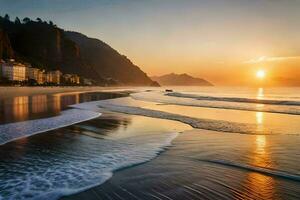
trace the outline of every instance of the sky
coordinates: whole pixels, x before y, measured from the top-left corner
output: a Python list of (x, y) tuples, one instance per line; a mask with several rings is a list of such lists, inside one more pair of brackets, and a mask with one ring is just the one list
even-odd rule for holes
[[(13, 18), (17, 16), (34, 18), (40, 17), (44, 20), (50, 20), (63, 29), (77, 31), (102, 40), (129, 58), (150, 76), (171, 73), (187, 73), (194, 76), (204, 78), (218, 85), (280, 85), (284, 83), (289, 85), (300, 84), (300, 22), (300, 0), (294, 0), (83, 0), (0, 0), (0, 15), (7, 13)], [(255, 75), (258, 70), (265, 70), (266, 74), (265, 80), (258, 80)]]

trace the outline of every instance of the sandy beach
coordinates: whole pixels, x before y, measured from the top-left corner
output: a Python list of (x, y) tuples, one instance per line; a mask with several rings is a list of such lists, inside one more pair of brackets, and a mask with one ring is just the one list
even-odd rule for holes
[(0, 200), (300, 200), (300, 15), (300, 0), (74, 0), (4, 0), (0, 1), (0, 114)]
[[(300, 142), (299, 133), (299, 115), (281, 114), (271, 110), (277, 108), (286, 112), (297, 111), (292, 105), (265, 105), (264, 109), (269, 109), (269, 113), (252, 111), (250, 103), (243, 104), (245, 111), (224, 108), (235, 105), (234, 98), (229, 102), (211, 101), (191, 106), (185, 97), (168, 97), (164, 91), (143, 89), (145, 92), (131, 93), (130, 96), (112, 92), (88, 93), (72, 92), (60, 95), (34, 95), (20, 98), (15, 96), (11, 101), (3, 101), (4, 124), (0, 130), (4, 141), (13, 134), (6, 135), (7, 120), (25, 124), (17, 130), (19, 134), (25, 131), (28, 136), (32, 128), (45, 129), (45, 132), (8, 142), (0, 147), (0, 171), (3, 175), (0, 187), (4, 199), (20, 199), (24, 198), (77, 200), (86, 199), (164, 199), (168, 200), (195, 199), (244, 199), (248, 200), (283, 199), (299, 200), (300, 194), (299, 186), (300, 175), (298, 146)], [(78, 123), (54, 130), (48, 127), (57, 127), (65, 120), (72, 120), (62, 112), (66, 109), (74, 109), (78, 116), (86, 119)], [(85, 116), (81, 111), (101, 113), (101, 116), (91, 119)], [(37, 123), (37, 127), (32, 126), (31, 119), (43, 120), (43, 123)], [(288, 102), (298, 103), (298, 97), (287, 97)], [(193, 98), (203, 95), (201, 89)], [(269, 94), (276, 96), (281, 90)], [(221, 108), (211, 108), (212, 103)], [(248, 100), (254, 95), (249, 91)], [(56, 117), (62, 117), (58, 124)], [(282, 102), (282, 98), (274, 102)], [(49, 113), (55, 116), (49, 118)], [(12, 119), (7, 119), (9, 113)]]
[(0, 95), (3, 99), (3, 97), (8, 98), (18, 96), (26, 96), (33, 95), (50, 94), (61, 93), (80, 92), (85, 92), (94, 91), (92, 92), (111, 90), (120, 89), (120, 90), (124, 89), (128, 89), (130, 87), (100, 87), (94, 86), (96, 87), (78, 87), (74, 86), (66, 87), (5, 87), (1, 86), (0, 89)]
[[(85, 199), (94, 200), (111, 199), (109, 200), (128, 199), (191, 199), (258, 199), (262, 200), (269, 199), (281, 199), (281, 195), (285, 195), (285, 199), (294, 199), (300, 195), (300, 190), (297, 188), (298, 182), (290, 178), (257, 170), (256, 172), (245, 165), (236, 165), (223, 161), (229, 159), (238, 161), (244, 152), (256, 151), (261, 146), (256, 146), (256, 142), (261, 136), (242, 135), (233, 133), (225, 135), (223, 133), (203, 130), (192, 130), (181, 133), (173, 142), (173, 145), (165, 152), (147, 163), (117, 171), (112, 178), (101, 185), (86, 191), (70, 196), (62, 198), (64, 200), (80, 200)], [(278, 142), (274, 148), (278, 147), (283, 144), (286, 137), (282, 136), (274, 137), (270, 136), (265, 139), (270, 142), (272, 140)], [(261, 154), (255, 154), (257, 160), (262, 160), (257, 165), (269, 162), (269, 159)], [(232, 145), (232, 141), (239, 141), (239, 144)], [(297, 136), (293, 144), (300, 142)], [(249, 162), (252, 162), (249, 157)], [(238, 149), (241, 151), (234, 151)]]

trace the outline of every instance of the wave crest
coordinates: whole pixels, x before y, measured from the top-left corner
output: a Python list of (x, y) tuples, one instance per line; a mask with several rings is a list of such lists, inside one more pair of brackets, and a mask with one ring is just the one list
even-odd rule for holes
[(250, 98), (246, 98), (228, 97), (222, 97), (208, 96), (204, 96), (191, 94), (187, 94), (176, 92), (171, 92), (173, 93), (168, 93), (165, 95), (170, 96), (179, 97), (196, 99), (199, 100), (218, 101), (234, 102), (245, 103), (265, 104), (278, 105), (296, 106), (300, 106), (300, 102), (298, 101), (280, 100), (261, 99)]
[(89, 120), (100, 116), (101, 113), (88, 110), (72, 109), (62, 111), (60, 115), (58, 116), (47, 118), (32, 120), (25, 121), (0, 125), (0, 146), (11, 141), (25, 137), (31, 136), (40, 133), (60, 128), (72, 125), (81, 122)]

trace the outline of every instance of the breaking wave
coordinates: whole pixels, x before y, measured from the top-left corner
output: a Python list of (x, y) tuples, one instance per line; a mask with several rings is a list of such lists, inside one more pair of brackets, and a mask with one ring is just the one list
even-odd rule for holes
[(0, 189), (0, 199), (5, 199), (9, 200), (18, 199), (45, 199), (50, 200), (77, 193), (101, 184), (110, 178), (115, 170), (128, 167), (146, 162), (154, 158), (168, 146), (170, 145), (172, 140), (177, 136), (177, 133), (166, 133), (164, 134), (157, 134), (127, 138), (118, 140), (101, 140), (82, 135), (80, 139), (73, 145), (68, 143), (69, 139), (61, 139), (63, 144), (69, 146), (64, 148), (58, 147), (54, 148), (43, 145), (43, 148), (37, 144), (31, 145), (29, 151), (16, 162), (7, 160), (0, 162), (0, 172), (1, 176)]
[(11, 141), (25, 137), (31, 136), (40, 133), (60, 128), (72, 125), (73, 124), (99, 117), (102, 113), (87, 110), (73, 109), (62, 111), (60, 115), (58, 116), (47, 118), (32, 120), (25, 121), (0, 125), (0, 146)]
[(167, 96), (181, 97), (186, 98), (190, 98), (199, 100), (218, 101), (234, 102), (247, 103), (263, 104), (280, 105), (281, 105), (300, 106), (300, 102), (298, 101), (280, 100), (260, 99), (250, 98), (246, 98), (228, 97), (222, 97), (208, 96), (204, 96), (192, 94), (188, 94), (176, 92), (166, 93)]
[[(216, 101), (208, 99), (197, 100), (198, 96), (192, 95), (187, 95), (180, 93), (173, 93), (174, 95), (168, 93), (154, 92), (143, 92), (141, 93), (137, 93), (131, 94), (131, 97), (137, 100), (148, 101), (166, 104), (180, 105), (187, 106), (202, 107), (213, 108), (226, 109), (241, 110), (250, 111), (265, 112), (283, 114), (300, 115), (300, 105), (292, 105), (293, 103), (296, 104), (296, 101), (289, 101), (290, 105), (273, 104), (261, 103), (232, 102), (228, 101), (220, 101), (222, 100)], [(211, 98), (216, 98), (214, 97), (208, 97)], [(239, 98), (234, 98), (237, 99)]]
[(284, 134), (274, 129), (262, 130), (259, 128), (257, 124), (244, 123), (232, 122), (221, 120), (205, 119), (197, 118), (176, 114), (160, 111), (143, 108), (131, 106), (118, 105), (123, 101), (118, 102), (118, 104), (114, 103), (111, 101), (100, 101), (96, 102), (93, 102), (93, 104), (87, 103), (79, 104), (72, 106), (76, 108), (81, 108), (93, 110), (97, 110), (106, 109), (114, 112), (118, 112), (127, 114), (138, 115), (149, 117), (164, 119), (173, 120), (181, 122), (189, 125), (195, 128), (215, 131), (235, 133), (248, 134)]

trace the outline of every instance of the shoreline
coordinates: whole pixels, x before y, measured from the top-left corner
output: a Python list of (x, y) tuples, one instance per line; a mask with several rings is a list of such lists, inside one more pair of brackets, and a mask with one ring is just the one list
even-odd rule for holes
[[(300, 141), (298, 134), (292, 138), (288, 131), (299, 130), (298, 125), (287, 130), (281, 134), (241, 134), (234, 132), (227, 134), (223, 131), (213, 131), (201, 129), (190, 129), (190, 126), (171, 119), (161, 119), (160, 111), (194, 117), (198, 117), (197, 113), (204, 112), (199, 116), (210, 120), (210, 114), (216, 115), (214, 110), (208, 111), (196, 109), (192, 110), (180, 106), (174, 107), (154, 102), (145, 102), (128, 98), (103, 101), (103, 109), (108, 112), (103, 117), (84, 122), (80, 124), (51, 131), (52, 134), (40, 134), (23, 140), (27, 143), (20, 143), (22, 140), (7, 144), (3, 148), (3, 153), (14, 147), (23, 147), (22, 153), (25, 159), (37, 156), (37, 162), (42, 172), (50, 166), (44, 166), (39, 160), (48, 160), (49, 151), (53, 153), (52, 160), (69, 161), (62, 164), (57, 162), (60, 171), (71, 176), (58, 176), (59, 180), (52, 180), (53, 186), (52, 190), (61, 195), (53, 198), (59, 198), (63, 200), (100, 199), (230, 199), (274, 199), (279, 196), (283, 196), (289, 199), (300, 197), (298, 167), (297, 162), (299, 155), (296, 148)], [(241, 121), (250, 124), (252, 119), (259, 125), (261, 118), (264, 122), (262, 129), (271, 130), (267, 122), (277, 117), (266, 114), (260, 116), (253, 112), (249, 112), (244, 115), (238, 115)], [(180, 134), (173, 140), (171, 145), (161, 147), (155, 145), (161, 143), (164, 139), (163, 133), (170, 133), (174, 131)], [(104, 88), (108, 90), (93, 87), (91, 91), (107, 92), (122, 91), (126, 90), (137, 91), (142, 88)], [(235, 118), (231, 118), (228, 110), (218, 111), (220, 120), (226, 115), (226, 121), (235, 122)], [(95, 110), (99, 102), (95, 101), (85, 104), (81, 104), (80, 108)], [(74, 177), (79, 177), (74, 181), (81, 180), (92, 187), (81, 187), (87, 190), (80, 190), (80, 183), (67, 185), (73, 182)], [(112, 176), (104, 182), (100, 182), (105, 175), (105, 169), (109, 169)], [(142, 115), (138, 112), (127, 112), (128, 107), (133, 107), (148, 115)], [(65, 189), (71, 192), (62, 191), (56, 185), (66, 181)], [(7, 181), (12, 176), (19, 178), (13, 170), (8, 170)], [(69, 152), (58, 159), (56, 152), (65, 152)], [(48, 178), (55, 177), (46, 173), (44, 178), (46, 186)], [(289, 127), (293, 124), (292, 117), (288, 117)], [(78, 90), (87, 88), (73, 88), (77, 96)], [(49, 146), (49, 137), (53, 137), (53, 143)], [(69, 162), (73, 161), (74, 168), (70, 168)], [(51, 92), (64, 88), (52, 88)], [(24, 163), (31, 169), (32, 163)], [(16, 163), (8, 158), (12, 166)], [(141, 162), (141, 158), (145, 158), (149, 161)], [(24, 92), (37, 92), (28, 89)], [(57, 170), (53, 168), (52, 172), (56, 174)], [(147, 114), (151, 109), (154, 114)], [(40, 152), (46, 153), (40, 157)], [(29, 172), (25, 167), (24, 173)], [(44, 91), (40, 87), (37, 91)], [(33, 184), (31, 191), (35, 191)], [(63, 91), (68, 92), (72, 95), (72, 91)], [(9, 165), (4, 162), (4, 167)], [(127, 114), (121, 111), (125, 109)], [(53, 144), (58, 145), (54, 149)], [(286, 146), (292, 147), (286, 150)], [(39, 192), (44, 193), (43, 188)], [(85, 165), (87, 160), (89, 165)], [(282, 116), (278, 116), (282, 120)]]
[(49, 87), (6, 87), (0, 86), (0, 96), (4, 97), (5, 98), (10, 98), (20, 96), (38, 95), (49, 94), (63, 93), (80, 92), (90, 92), (105, 91), (116, 90), (120, 89), (120, 90), (133, 88), (135, 87), (103, 87), (97, 86), (93, 87), (85, 86), (67, 86), (59, 87), (61, 86)]
[[(105, 182), (88, 190), (84, 191), (60, 198), (60, 200), (80, 200), (85, 199), (94, 200), (113, 199), (111, 200), (124, 199), (144, 199), (142, 200), (169, 199), (177, 200), (186, 199), (261, 199), (275, 199), (286, 190), (291, 189), (291, 196), (287, 195), (287, 199), (296, 199), (300, 194), (300, 190), (297, 189), (298, 181), (291, 180), (289, 176), (283, 177), (280, 170), (276, 169), (272, 170), (272, 174), (260, 172), (258, 166), (253, 166), (247, 169), (243, 164), (235, 166), (224, 161), (235, 155), (233, 152), (230, 157), (223, 155), (225, 146), (232, 150), (232, 147), (228, 147), (234, 139), (242, 141), (239, 147), (243, 149), (252, 149), (251, 145), (247, 146), (242, 144), (248, 144), (259, 136), (235, 134), (227, 135), (221, 132), (194, 129), (181, 132), (172, 142), (172, 145), (166, 150), (153, 159), (145, 163), (128, 168), (121, 169), (114, 172), (112, 177)], [(212, 150), (210, 144), (216, 142), (224, 143), (227, 145), (214, 148), (214, 152), (208, 150)], [(261, 188), (257, 189), (256, 181), (259, 177)], [(276, 188), (275, 184), (262, 184), (268, 182), (279, 184), (281, 188)], [(195, 149), (199, 148), (200, 145), (203, 150), (195, 154)], [(287, 136), (275, 136), (279, 139)], [(276, 189), (276, 193), (269, 193)], [(235, 163), (239, 163), (237, 159)]]

